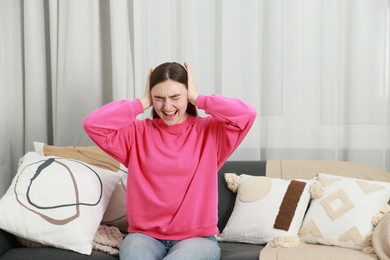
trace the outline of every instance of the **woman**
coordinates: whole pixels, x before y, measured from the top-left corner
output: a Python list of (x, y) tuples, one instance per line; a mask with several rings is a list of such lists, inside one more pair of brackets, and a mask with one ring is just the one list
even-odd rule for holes
[[(214, 236), (218, 232), (217, 223), (217, 171), (238, 146), (248, 132), (256, 117), (255, 108), (239, 100), (215, 95), (207, 96), (199, 94), (197, 85), (187, 64), (165, 63), (149, 71), (144, 97), (132, 101), (124, 100), (110, 103), (92, 112), (84, 121), (84, 129), (95, 143), (114, 158), (128, 167), (127, 200), (128, 233), (120, 249), (121, 260), (136, 259), (220, 259), (220, 248)], [(151, 106), (153, 119), (137, 120), (136, 116), (142, 113)], [(202, 109), (210, 116), (204, 117), (197, 116), (197, 108)]]

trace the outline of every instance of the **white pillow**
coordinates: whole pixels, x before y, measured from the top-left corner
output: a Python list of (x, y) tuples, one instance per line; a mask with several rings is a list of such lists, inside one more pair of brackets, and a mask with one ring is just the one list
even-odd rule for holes
[(115, 226), (123, 232), (127, 232), (128, 224), (126, 214), (126, 200), (127, 178), (127, 173), (128, 171), (126, 167), (115, 160), (98, 147), (96, 146), (56, 146), (50, 145), (40, 142), (34, 142), (34, 148), (37, 153), (43, 156), (54, 156), (77, 160), (91, 164), (97, 167), (120, 173), (122, 176), (115, 189), (106, 210), (101, 223), (103, 225)]
[(306, 214), (301, 228), (299, 232), (302, 240), (309, 243), (317, 243), (337, 246), (361, 250), (370, 245), (368, 236), (373, 230), (372, 218), (377, 214), (382, 206), (389, 202), (390, 194), (390, 183), (364, 180), (320, 173), (318, 179), (324, 188), (324, 194), (319, 198), (313, 199)]
[(227, 178), (228, 186), (231, 190), (238, 189), (234, 186), (239, 186), (236, 200), (234, 208), (225, 228), (218, 237), (220, 241), (241, 242), (255, 244), (264, 244), (280, 237), (293, 237), (297, 235), (310, 199), (310, 183), (303, 181), (278, 179), (260, 176), (243, 175), (239, 175), (239, 179), (235, 185), (231, 179), (231, 176)]
[(0, 228), (5, 230), (19, 237), (51, 246), (75, 251), (84, 254), (90, 254), (92, 250), (92, 241), (101, 221), (109, 200), (120, 178), (119, 174), (111, 171), (96, 167), (80, 161), (56, 157), (42, 156), (35, 152), (27, 152), (7, 192), (0, 200)]

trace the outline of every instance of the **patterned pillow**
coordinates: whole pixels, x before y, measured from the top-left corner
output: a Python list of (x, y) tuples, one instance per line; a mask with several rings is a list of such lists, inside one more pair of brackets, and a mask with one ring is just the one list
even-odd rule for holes
[(102, 220), (101, 224), (106, 225), (114, 226), (118, 228), (123, 232), (127, 232), (128, 224), (126, 214), (126, 199), (125, 199), (127, 179), (127, 168), (115, 160), (98, 147), (96, 146), (53, 146), (38, 142), (34, 142), (35, 151), (41, 155), (46, 156), (56, 156), (66, 158), (74, 159), (91, 164), (97, 167), (117, 172), (121, 174), (121, 179), (118, 183), (114, 191)]
[(322, 173), (320, 173), (318, 179), (321, 183), (324, 189), (324, 194), (319, 198), (313, 199), (306, 214), (301, 228), (299, 232), (302, 240), (309, 243), (317, 243), (337, 246), (361, 250), (370, 245), (368, 237), (373, 230), (372, 218), (379, 212), (382, 206), (388, 203), (390, 196), (390, 183), (384, 182), (371, 181), (360, 179), (344, 177)]
[(282, 237), (297, 237), (298, 232), (310, 200), (310, 183), (305, 181), (293, 180), (288, 180), (258, 176), (227, 174), (226, 177), (229, 189), (233, 191), (237, 191), (237, 196), (234, 208), (226, 226), (220, 235), (218, 236), (220, 241), (239, 242), (257, 244), (263, 244), (273, 241)]
[(51, 246), (75, 251), (84, 254), (90, 254), (92, 250), (92, 241), (101, 221), (111, 196), (120, 178), (119, 174), (77, 160), (42, 156), (34, 152), (29, 152), (25, 156), (7, 192), (0, 200), (0, 228), (9, 232), (21, 238)]

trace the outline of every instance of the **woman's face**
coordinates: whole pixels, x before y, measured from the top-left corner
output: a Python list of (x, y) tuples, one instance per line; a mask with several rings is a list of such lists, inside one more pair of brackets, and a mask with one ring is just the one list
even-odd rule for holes
[(186, 112), (188, 104), (187, 90), (185, 85), (176, 81), (168, 79), (155, 85), (151, 90), (151, 95), (152, 99), (153, 107), (159, 117), (168, 125), (173, 125), (181, 123), (185, 121), (188, 117), (188, 113)]

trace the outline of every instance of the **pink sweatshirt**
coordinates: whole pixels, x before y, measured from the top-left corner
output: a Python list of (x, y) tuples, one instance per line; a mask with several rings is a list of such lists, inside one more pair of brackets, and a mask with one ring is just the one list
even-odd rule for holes
[(139, 120), (135, 117), (145, 111), (139, 99), (131, 101), (125, 100), (110, 103), (92, 112), (84, 121), (84, 129), (93, 141), (111, 156), (128, 167), (128, 176), (126, 201), (127, 205), (128, 231), (145, 233), (158, 239), (173, 240), (180, 240), (192, 237), (207, 236), (215, 235), (218, 231), (217, 227), (218, 215), (218, 192), (217, 172), (223, 164), (241, 142), (248, 132), (256, 117), (256, 111), (252, 106), (237, 99), (227, 98), (216, 95), (209, 96), (199, 95), (197, 102), (197, 107), (204, 110), (210, 117), (189, 116), (187, 120), (180, 124), (168, 126), (160, 119), (151, 119)]

